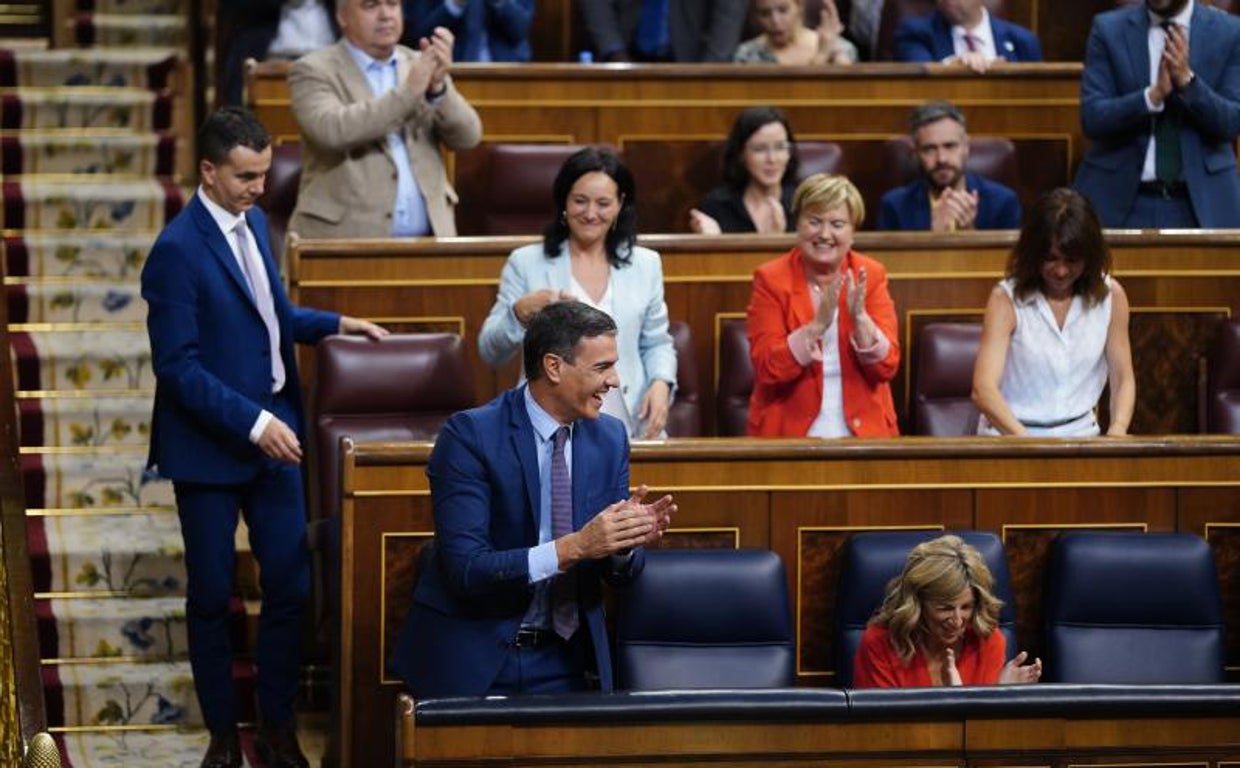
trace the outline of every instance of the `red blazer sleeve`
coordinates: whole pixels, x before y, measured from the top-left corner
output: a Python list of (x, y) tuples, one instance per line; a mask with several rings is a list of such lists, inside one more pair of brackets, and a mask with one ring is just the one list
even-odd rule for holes
[(766, 269), (759, 268), (754, 274), (751, 298), (747, 311), (747, 328), (750, 344), (750, 354), (754, 372), (755, 384), (775, 384), (795, 380), (804, 374), (805, 368), (796, 360), (787, 344), (787, 337), (795, 328), (788, 326), (787, 318), (792, 315), (788, 305), (792, 298), (791, 292), (784, 286), (778, 285)]
[(868, 366), (859, 366), (863, 376), (872, 384), (888, 382), (895, 377), (899, 367), (900, 355), (898, 322), (894, 304), (888, 289), (888, 280), (886, 271), (880, 262), (866, 257), (863, 262), (867, 272), (867, 284), (866, 309), (871, 319), (887, 338), (890, 343), (888, 354), (882, 360)]
[(1004, 635), (997, 627), (982, 643), (980, 651), (980, 658), (977, 685), (996, 685), (1005, 662), (1006, 652), (1006, 640)]

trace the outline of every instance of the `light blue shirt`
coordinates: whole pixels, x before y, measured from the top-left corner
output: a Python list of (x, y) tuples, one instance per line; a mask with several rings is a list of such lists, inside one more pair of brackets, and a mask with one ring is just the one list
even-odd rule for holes
[[(412, 172), (410, 158), (400, 132), (394, 131), (387, 134), (386, 139), (397, 173), (397, 190), (392, 217), (391, 236), (418, 236), (432, 234), (425, 200)], [(365, 76), (374, 95), (378, 97), (398, 86), (396, 57), (394, 52), (385, 62), (374, 59), (345, 39), (346, 47)]]
[[(548, 589), (551, 577), (559, 573), (558, 557), (551, 533), (551, 460), (554, 449), (554, 434), (562, 425), (536, 402), (527, 386), (523, 391), (525, 406), (534, 432), (539, 471), (539, 544), (528, 551), (528, 565), (530, 582), (535, 585), (535, 593), (521, 626), (543, 628), (550, 627), (550, 595)], [(565, 444), (564, 456), (571, 478), (572, 456), (572, 426)]]

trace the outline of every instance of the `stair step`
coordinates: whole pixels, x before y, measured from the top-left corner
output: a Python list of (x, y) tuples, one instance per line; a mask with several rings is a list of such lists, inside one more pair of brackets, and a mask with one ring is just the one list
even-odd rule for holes
[(185, 16), (166, 14), (148, 14), (138, 15), (130, 13), (115, 14), (105, 13), (79, 13), (77, 17), (65, 23), (73, 30), (73, 39), (82, 47), (100, 46), (104, 47), (127, 46), (170, 47), (188, 45), (188, 34)]
[(10, 284), (85, 278), (137, 282), (147, 255), (157, 236), (156, 232), (121, 232), (105, 234), (71, 233), (62, 234), (42, 233), (28, 233), (3, 239), (6, 267), (6, 283)]
[(138, 134), (127, 132), (88, 132), (74, 130), (26, 131), (0, 139), (0, 172), (8, 176), (42, 174), (117, 174), (143, 176), (171, 176), (175, 171), (176, 138), (170, 134)]
[[(188, 658), (185, 617), (185, 599), (179, 596), (152, 598), (119, 598), (39, 599), (35, 605), (39, 636), (41, 657), (45, 659), (114, 658), (148, 661), (173, 661)], [(238, 599), (236, 607), (239, 619), (244, 617), (242, 602)], [(239, 620), (237, 629), (244, 631), (244, 622)]]
[(145, 446), (148, 442), (152, 409), (152, 398), (148, 396), (134, 397), (42, 398), (21, 398), (18, 403), (20, 431), (20, 445), (26, 447)]
[(116, 88), (85, 90), (66, 87), (25, 88), (0, 94), (0, 128), (7, 130), (48, 129), (111, 129), (144, 132), (170, 130), (172, 121), (172, 98), (167, 94), (159, 94), (142, 88)]
[(127, 594), (137, 596), (179, 595), (183, 592), (185, 581), (184, 552), (178, 516), (172, 510), (115, 514), (28, 516), (27, 532), (34, 586), (36, 593), (69, 594)]
[(68, 330), (31, 331), (11, 333), (10, 344), (20, 391), (87, 390), (101, 394), (133, 394), (133, 390), (153, 390), (155, 385), (147, 333), (141, 326), (100, 331)]
[(142, 48), (129, 47), (124, 48), (25, 50), (0, 50), (0, 87), (85, 87), (135, 87), (158, 91), (169, 87), (180, 56), (178, 49), (163, 47)]
[(86, 512), (159, 507), (171, 508), (175, 504), (172, 483), (146, 472), (146, 453), (142, 451), (127, 451), (118, 453), (71, 454), (23, 453), (19, 459), (24, 481), (27, 509), (82, 510)]
[(10, 324), (35, 323), (144, 323), (147, 316), (147, 308), (140, 294), (140, 284), (132, 281), (120, 282), (109, 281), (105, 282), (80, 283), (10, 284), (5, 289), (8, 301)]
[[(135, 768), (198, 768), (209, 741), (209, 733), (204, 730), (179, 729), (174, 731), (94, 733), (56, 733), (67, 768), (115, 768), (120, 765)], [(318, 765), (327, 750), (327, 725), (302, 716), (298, 725), (299, 742), (311, 765)], [(261, 766), (255, 750), (252, 729), (242, 728), (241, 744), (246, 767)]]
[(139, 231), (144, 232), (159, 230), (178, 213), (190, 194), (168, 180), (91, 177), (83, 178), (61, 177), (22, 177), (18, 180), (6, 179), (3, 183), (4, 213), (4, 227), (10, 229)]
[[(120, 726), (202, 726), (202, 719), (196, 698), (191, 669), (188, 661), (164, 662), (89, 662), (48, 664), (42, 669), (49, 728), (80, 727), (113, 728)], [(253, 720), (253, 664), (237, 661), (233, 666), (233, 675), (237, 690), (237, 701), (245, 721)]]

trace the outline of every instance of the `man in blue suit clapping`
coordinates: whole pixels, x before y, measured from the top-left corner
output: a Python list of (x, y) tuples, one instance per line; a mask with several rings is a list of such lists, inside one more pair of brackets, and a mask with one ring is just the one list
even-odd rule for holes
[(417, 698), (556, 692), (613, 687), (601, 598), (601, 580), (621, 586), (638, 577), (645, 563), (642, 546), (660, 538), (675, 510), (670, 495), (644, 505), (644, 486), (630, 496), (627, 432), (621, 421), (600, 412), (606, 392), (618, 386), (615, 324), (610, 316), (575, 300), (551, 303), (534, 315), (526, 329), (523, 352), (527, 383), (503, 394), (485, 406), (454, 414), (438, 436), (428, 467), (436, 535), (422, 562), (412, 608), (396, 642), (390, 663)]
[(1078, 168), (1074, 186), (1091, 201), (1105, 227), (1144, 228), (1240, 228), (1240, 179), (1237, 175), (1235, 143), (1240, 131), (1240, 18), (1195, 0), (1148, 0), (1097, 15), (1089, 37), (1081, 84), (1081, 125), (1092, 146)]
[(157, 383), (148, 463), (173, 482), (185, 547), (190, 658), (199, 704), (212, 737), (202, 768), (240, 768), (242, 761), (236, 730), (238, 715), (233, 689), (230, 609), (238, 512), (246, 517), (252, 549), (261, 570), (262, 607), (256, 652), (259, 713), (262, 719), (256, 743), (268, 766), (295, 768), (308, 765), (297, 743), (293, 708), (299, 672), (301, 620), (309, 589), (309, 566), (301, 470), (302, 403), (293, 342), (312, 343), (331, 333), (361, 333), (377, 339), (387, 331), (367, 321), (293, 306), (286, 297), (269, 245), (265, 216), (253, 205), (262, 193), (272, 154), (268, 132), (246, 110), (229, 106), (207, 116), (198, 136), (200, 185), (188, 205), (167, 225), (154, 244), (142, 274), (142, 295), (148, 304), (148, 328)]
[(895, 35), (895, 60), (907, 62), (936, 62), (966, 66), (978, 73), (986, 72), (995, 61), (1024, 62), (1039, 62), (1043, 60), (1040, 44), (1033, 31), (991, 15), (981, 0), (936, 0), (936, 10), (928, 16), (905, 19), (897, 28)]

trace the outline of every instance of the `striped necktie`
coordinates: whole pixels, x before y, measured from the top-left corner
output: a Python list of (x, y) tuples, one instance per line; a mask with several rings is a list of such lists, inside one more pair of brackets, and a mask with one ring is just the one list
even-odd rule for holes
[[(553, 434), (553, 448), (551, 464), (551, 531), (553, 540), (573, 532), (571, 480), (565, 456), (565, 447), (569, 434), (568, 426), (562, 426)], [(552, 626), (557, 635), (566, 640), (572, 637), (579, 625), (579, 620), (576, 593), (576, 569), (555, 576), (552, 586)]]

